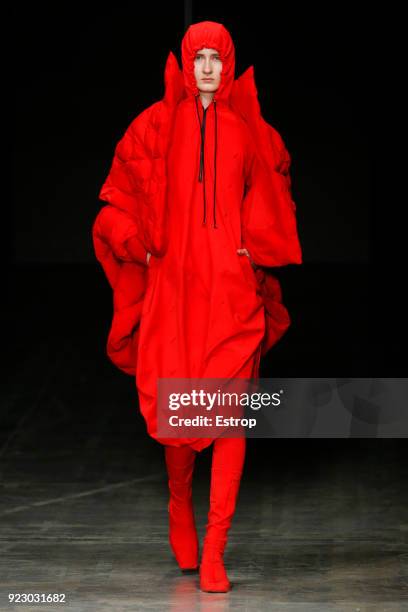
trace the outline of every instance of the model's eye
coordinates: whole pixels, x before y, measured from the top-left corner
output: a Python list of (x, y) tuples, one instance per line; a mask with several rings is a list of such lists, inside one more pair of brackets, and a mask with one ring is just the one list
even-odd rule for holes
[[(199, 55), (198, 54), (195, 58), (195, 62), (197, 60), (203, 59), (202, 58), (205, 56)], [(221, 61), (221, 58), (218, 56), (214, 56), (210, 59), (218, 60), (216, 61)]]

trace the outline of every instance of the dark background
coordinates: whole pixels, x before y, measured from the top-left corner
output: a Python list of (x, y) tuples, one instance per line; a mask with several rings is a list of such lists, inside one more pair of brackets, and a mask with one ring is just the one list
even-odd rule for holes
[(163, 70), (169, 51), (174, 51), (181, 67), (180, 43), (188, 23), (208, 19), (222, 22), (232, 34), (236, 51), (236, 77), (253, 64), (263, 116), (280, 132), (292, 157), (291, 177), (304, 263), (273, 270), (281, 281), (284, 302), (293, 321), (290, 329), (262, 362), (262, 376), (404, 376), (398, 339), (402, 329), (399, 311), (400, 271), (386, 244), (389, 200), (383, 200), (377, 178), (386, 175), (390, 153), (379, 143), (387, 127), (385, 116), (378, 117), (384, 90), (384, 59), (373, 12), (358, 11), (354, 4), (334, 3), (327, 7), (310, 4), (305, 8), (274, 4), (267, 15), (264, 3), (252, 3), (244, 9), (225, 2), (206, 2), (203, 11), (196, 2), (92, 5), (76, 2), (57, 4), (20, 4), (14, 13), (13, 80), (14, 121), (12, 127), (13, 199), (6, 212), (12, 215), (10, 230), (4, 237), (10, 262), (6, 269), (5, 334), (8, 355), (5, 372), (18, 376), (19, 369), (29, 363), (46, 372), (48, 367), (40, 358), (40, 345), (56, 360), (68, 346), (78, 357), (72, 377), (87, 376), (87, 363), (96, 364), (116, 380), (117, 388), (134, 390), (132, 381), (106, 360), (105, 345), (112, 313), (111, 290), (92, 250), (91, 227), (102, 202), (98, 200), (99, 190), (108, 173), (116, 143), (134, 117), (164, 94)]

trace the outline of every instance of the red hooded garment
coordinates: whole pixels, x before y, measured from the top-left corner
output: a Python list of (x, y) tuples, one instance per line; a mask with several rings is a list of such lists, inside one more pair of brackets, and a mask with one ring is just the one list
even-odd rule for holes
[[(289, 315), (281, 300), (280, 284), (268, 268), (302, 262), (289, 171), (290, 157), (278, 132), (261, 117), (252, 65), (235, 81), (235, 51), (231, 36), (222, 24), (206, 21), (190, 26), (182, 41), (182, 72), (173, 53), (169, 54), (165, 69), (165, 97), (148, 107), (133, 120), (116, 147), (111, 169), (99, 195), (104, 203), (93, 225), (93, 239), (96, 256), (105, 272), (113, 291), (114, 313), (107, 344), (107, 355), (122, 371), (135, 376), (140, 406), (149, 434), (159, 442), (176, 446), (188, 444), (198, 451), (210, 445), (214, 438), (160, 438), (157, 434), (157, 378), (257, 378), (260, 360), (290, 326)], [(221, 82), (206, 110), (201, 103), (194, 75), (194, 59), (197, 49), (216, 48), (222, 61)], [(237, 254), (238, 248), (247, 248), (258, 269), (254, 270), (247, 256)], [(152, 254), (148, 266), (146, 262), (147, 251)]]

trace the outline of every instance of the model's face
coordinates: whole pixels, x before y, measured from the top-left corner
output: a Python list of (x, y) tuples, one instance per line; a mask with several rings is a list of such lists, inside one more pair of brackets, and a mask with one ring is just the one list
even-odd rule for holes
[(194, 73), (198, 89), (202, 92), (214, 92), (218, 89), (221, 80), (222, 62), (217, 50), (208, 48), (203, 48), (196, 52), (194, 63)]

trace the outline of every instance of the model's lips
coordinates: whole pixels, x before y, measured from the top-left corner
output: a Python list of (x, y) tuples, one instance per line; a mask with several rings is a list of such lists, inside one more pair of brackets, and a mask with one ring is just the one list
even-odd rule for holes
[(203, 78), (202, 81), (212, 81), (215, 79), (211, 78)]

